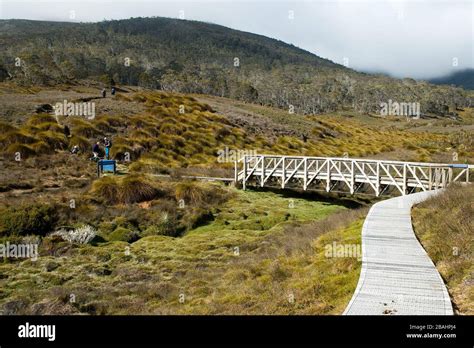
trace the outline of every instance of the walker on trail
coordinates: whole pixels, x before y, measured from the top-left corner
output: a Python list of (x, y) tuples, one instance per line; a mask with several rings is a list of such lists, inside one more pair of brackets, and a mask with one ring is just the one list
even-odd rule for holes
[(101, 150), (100, 149), (100, 142), (95, 142), (92, 149), (93, 157), (90, 158), (90, 160), (97, 161), (101, 160), (100, 159), (99, 155)]
[(115, 87), (112, 87), (111, 90), (111, 95), (115, 95), (116, 91)]
[(110, 147), (111, 149), (112, 144), (111, 140), (106, 137), (104, 137), (103, 142), (104, 140), (105, 155), (105, 159), (109, 160), (110, 151)]
[(106, 89), (104, 89), (106, 88), (102, 89), (101, 93), (103, 98), (107, 97), (106, 96)]

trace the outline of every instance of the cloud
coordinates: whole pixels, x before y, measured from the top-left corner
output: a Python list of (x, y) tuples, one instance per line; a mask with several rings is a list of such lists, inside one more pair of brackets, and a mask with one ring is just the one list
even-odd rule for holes
[(384, 72), (399, 77), (427, 78), (444, 75), (457, 69), (474, 68), (474, 6), (471, 0), (430, 1), (416, 0), (411, 1), (377, 0), (340, 0), (336, 1), (324, 0), (275, 1), (225, 0), (218, 1), (200, 0), (196, 1), (106, 0), (70, 0), (3, 0), (0, 10), (0, 18), (23, 18), (28, 19), (85, 22), (135, 17), (160, 16), (177, 18), (182, 10), (186, 19), (192, 19), (210, 22), (279, 39), (339, 63), (346, 59), (351, 67), (358, 70)]

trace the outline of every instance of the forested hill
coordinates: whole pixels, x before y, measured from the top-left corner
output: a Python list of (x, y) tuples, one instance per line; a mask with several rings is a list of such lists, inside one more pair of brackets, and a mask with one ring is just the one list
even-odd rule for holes
[(471, 93), (455, 87), (434, 85), (409, 79), (399, 80), (386, 77), (359, 73), (296, 47), (277, 40), (208, 23), (164, 18), (134, 18), (129, 20), (107, 21), (96, 23), (74, 23), (19, 20), (0, 20), (0, 45), (5, 48), (0, 53), (0, 80), (11, 80), (24, 85), (54, 85), (60, 83), (78, 83), (86, 79), (96, 79), (105, 83), (126, 84), (189, 93), (202, 93), (228, 97), (284, 108), (293, 105), (296, 113), (318, 113), (350, 108), (360, 112), (377, 112), (381, 102), (395, 101), (402, 102), (420, 102), (422, 114), (450, 115), (457, 107), (469, 105)]
[(474, 90), (474, 69), (464, 69), (445, 76), (429, 80), (429, 82), (436, 84), (442, 84), (460, 86), (466, 89)]

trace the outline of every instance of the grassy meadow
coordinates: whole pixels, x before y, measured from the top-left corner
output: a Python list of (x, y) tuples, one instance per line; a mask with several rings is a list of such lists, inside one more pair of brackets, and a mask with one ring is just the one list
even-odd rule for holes
[(361, 262), (356, 259), (325, 257), (325, 245), (333, 243), (360, 243), (360, 232), (365, 210), (350, 209), (333, 201), (309, 200), (299, 196), (293, 197), (270, 192), (237, 191), (227, 187), (233, 197), (216, 211), (213, 221), (190, 230), (181, 237), (150, 235), (131, 243), (123, 241), (108, 241), (79, 246), (45, 237), (40, 246), (40, 256), (37, 261), (7, 261), (0, 264), (0, 303), (4, 314), (260, 314), (340, 314), (349, 300), (356, 285)]
[[(360, 261), (355, 258), (326, 257), (325, 247), (334, 243), (360, 245), (361, 226), (371, 201), (349, 197), (255, 190), (243, 191), (223, 184), (185, 180), (181, 176), (192, 174), (233, 178), (233, 161), (218, 161), (217, 152), (227, 149), (270, 154), (365, 157), (422, 161), (454, 161), (452, 154), (457, 153), (457, 162), (473, 161), (474, 149), (469, 129), (472, 125), (472, 109), (463, 110), (461, 119), (449, 121), (439, 119), (409, 121), (343, 112), (319, 115), (292, 114), (278, 109), (216, 97), (183, 94), (124, 87), (113, 97), (99, 98), (99, 88), (92, 86), (20, 87), (2, 82), (0, 89), (0, 161), (0, 243), (39, 243), (38, 261), (7, 258), (0, 259), (0, 314), (341, 314), (353, 294), (360, 270)], [(38, 104), (52, 104), (63, 100), (96, 102), (96, 118), (56, 116), (37, 110)], [(92, 144), (106, 136), (112, 139), (111, 157), (118, 161), (119, 174), (97, 178), (95, 162), (90, 161)], [(94, 232), (86, 243), (66, 241), (61, 232), (88, 228)], [(76, 156), (68, 150), (77, 145), (81, 151)]]

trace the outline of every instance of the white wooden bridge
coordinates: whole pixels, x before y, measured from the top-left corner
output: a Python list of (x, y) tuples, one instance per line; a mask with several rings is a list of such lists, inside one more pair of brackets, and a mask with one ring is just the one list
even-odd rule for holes
[(404, 195), (420, 191), (428, 191), (444, 188), (453, 182), (470, 182), (470, 172), (474, 166), (466, 164), (452, 164), (392, 161), (365, 159), (322, 157), (289, 156), (269, 155), (244, 155), (235, 165), (235, 182), (241, 184), (243, 189), (249, 186), (292, 188), (312, 189), (323, 188), (328, 192), (333, 191), (343, 191), (353, 194), (360, 192), (370, 193), (376, 196), (394, 192)]

